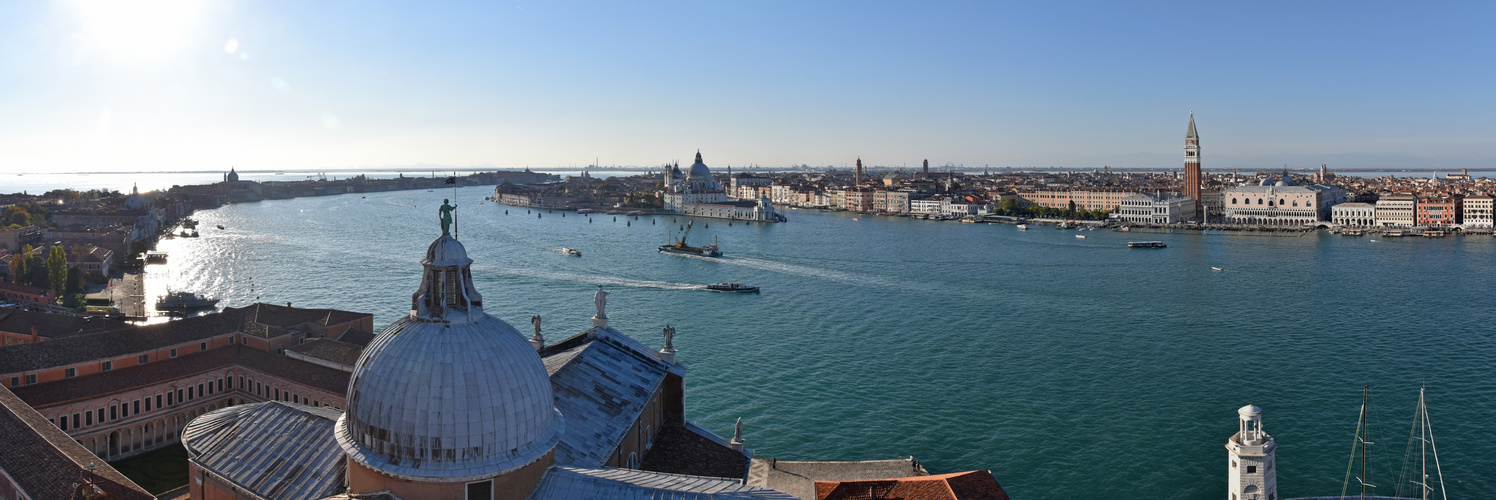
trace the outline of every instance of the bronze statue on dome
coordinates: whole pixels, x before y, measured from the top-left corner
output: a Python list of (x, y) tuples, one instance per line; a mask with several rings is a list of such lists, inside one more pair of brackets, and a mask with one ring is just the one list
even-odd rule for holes
[(449, 204), (449, 199), (444, 199), (443, 203), (439, 209), (439, 218), (442, 229), (442, 235), (446, 236), (450, 234), (450, 229), (453, 223), (453, 211), (457, 206)]

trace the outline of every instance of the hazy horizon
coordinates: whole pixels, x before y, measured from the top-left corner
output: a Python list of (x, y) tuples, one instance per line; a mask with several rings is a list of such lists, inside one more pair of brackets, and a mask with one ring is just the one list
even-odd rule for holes
[(444, 4), (255, 2), (60, 0), (0, 6), (0, 173), (258, 170), (362, 170), (435, 166), (513, 165), (552, 170), (590, 164), (651, 166), (689, 159), (699, 148), (710, 166), (850, 165), (859, 156), (867, 164), (914, 168), (923, 159), (975, 168), (1178, 168), (1190, 111), (1196, 112), (1205, 169), (1313, 168), (1324, 162), (1336, 170), (1491, 168), (1496, 163), (1496, 108), (1487, 61), (1496, 49), (1496, 36), (1481, 23), (1496, 14), (1496, 4), (1476, 2), (1425, 5), (1336, 2), (1239, 5), (1081, 2), (1045, 4), (673, 3), (641, 5), (598, 2)]

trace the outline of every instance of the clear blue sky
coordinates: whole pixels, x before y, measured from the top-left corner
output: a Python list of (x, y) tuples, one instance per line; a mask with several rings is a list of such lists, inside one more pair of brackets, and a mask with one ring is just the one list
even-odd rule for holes
[(347, 169), (421, 164), (555, 167), (592, 163), (646, 166), (689, 158), (699, 147), (711, 165), (846, 165), (860, 155), (869, 164), (1035, 166), (1177, 166), (1189, 111), (1196, 111), (1207, 167), (1259, 167), (1278, 160), (1346, 168), (1379, 162), (1414, 167), (1496, 165), (1496, 3), (1380, 2), (973, 2), (969, 3), (795, 2), (486, 2), (462, 3), (142, 0), (124, 8), (106, 0), (0, 3), (0, 171), (217, 170), (233, 165), (243, 169)]

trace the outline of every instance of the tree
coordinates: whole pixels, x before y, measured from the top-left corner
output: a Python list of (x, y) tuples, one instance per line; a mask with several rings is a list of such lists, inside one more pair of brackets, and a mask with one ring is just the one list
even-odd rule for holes
[(30, 213), (24, 208), (18, 205), (13, 205), (4, 209), (3, 216), (3, 220), (10, 223), (23, 226), (28, 224), (31, 218)]
[(73, 266), (68, 269), (67, 274), (65, 290), (66, 294), (76, 294), (84, 291), (84, 274), (79, 267)]
[(21, 251), (12, 257), (12, 261), (10, 267), (10, 273), (12, 282), (18, 284), (29, 284), (29, 277), (30, 271), (29, 267), (31, 255), (33, 251), (31, 245), (27, 244), (22, 246)]
[(129, 243), (129, 251), (131, 258), (136, 258), (147, 251), (147, 247), (144, 241), (136, 240)]
[(49, 255), (46, 260), (46, 264), (48, 282), (53, 290), (58, 294), (62, 294), (66, 288), (68, 274), (67, 257), (65, 250), (60, 246), (53, 246)]

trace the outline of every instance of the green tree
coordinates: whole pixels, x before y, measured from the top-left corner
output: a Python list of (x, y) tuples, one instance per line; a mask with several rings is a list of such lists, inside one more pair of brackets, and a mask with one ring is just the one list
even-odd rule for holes
[(66, 288), (68, 274), (67, 257), (65, 250), (60, 246), (53, 246), (46, 260), (47, 277), (48, 283), (53, 290), (59, 295), (63, 293)]
[(12, 282), (18, 284), (29, 285), (30, 270), (29, 265), (33, 248), (28, 244), (22, 246), (21, 251), (13, 256), (10, 268), (11, 278)]
[(18, 205), (13, 205), (4, 209), (3, 216), (3, 220), (10, 223), (24, 226), (30, 222), (31, 215), (26, 209)]
[(78, 266), (68, 268), (66, 281), (65, 292), (68, 294), (76, 294), (84, 291), (84, 274)]
[(147, 247), (144, 241), (137, 240), (130, 242), (129, 249), (130, 257), (134, 258), (139, 256), (147, 251)]

